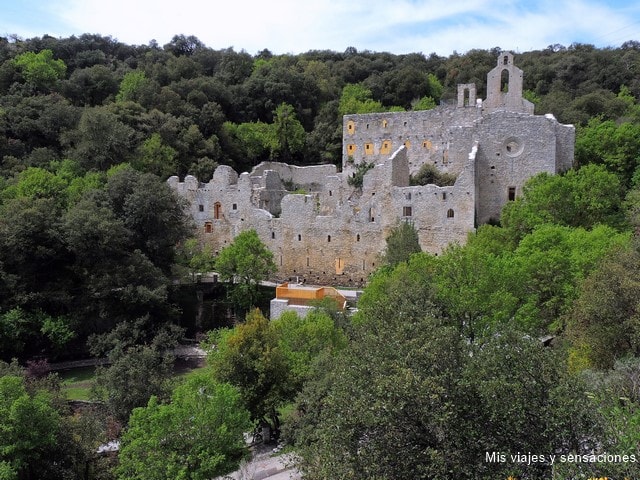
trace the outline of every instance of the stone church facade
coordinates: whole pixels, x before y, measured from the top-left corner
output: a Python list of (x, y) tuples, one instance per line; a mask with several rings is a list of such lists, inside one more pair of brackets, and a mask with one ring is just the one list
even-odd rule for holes
[[(575, 133), (573, 126), (560, 124), (552, 115), (533, 115), (533, 105), (522, 97), (522, 71), (513, 64), (513, 54), (506, 52), (498, 57), (497, 66), (488, 73), (486, 100), (477, 99), (475, 84), (459, 84), (457, 104), (423, 111), (346, 115), (343, 120), (343, 159), (341, 172), (333, 165), (299, 167), (275, 162), (263, 162), (251, 171), (239, 174), (227, 166), (218, 166), (211, 181), (203, 185), (190, 175), (182, 182), (175, 176), (168, 180), (169, 185), (187, 200), (201, 240), (218, 251), (231, 242), (243, 230), (254, 229), (274, 255), (279, 280), (304, 280), (309, 284), (362, 285), (377, 266), (386, 246), (386, 238), (399, 221), (409, 221), (415, 224), (422, 250), (436, 254), (455, 241), (462, 244), (477, 225), (497, 220), (505, 203), (519, 195), (525, 180), (540, 172), (557, 173), (572, 168)], [(410, 178), (425, 162), (457, 178), (452, 186), (410, 186)], [(348, 181), (362, 162), (374, 165), (364, 176), (362, 188), (351, 187)]]

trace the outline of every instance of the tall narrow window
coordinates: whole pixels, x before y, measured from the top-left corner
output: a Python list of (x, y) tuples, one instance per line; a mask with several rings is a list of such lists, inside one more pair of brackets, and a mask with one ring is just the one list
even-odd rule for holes
[(501, 73), (501, 92), (506, 93), (509, 91), (509, 72), (507, 69), (503, 69)]
[(203, 212), (204, 210), (204, 206), (203, 204), (199, 204), (198, 207), (199, 212)]
[(214, 219), (216, 219), (216, 220), (221, 218), (222, 211), (222, 207), (219, 201), (214, 204)]
[(298, 234), (298, 241), (301, 241), (301, 236), (302, 235)]
[(510, 201), (514, 201), (516, 197), (516, 187), (508, 187), (508, 200)]
[(327, 242), (331, 242), (331, 235), (328, 235), (327, 238)]
[(359, 242), (360, 240), (360, 234), (357, 234), (356, 237), (356, 241)]

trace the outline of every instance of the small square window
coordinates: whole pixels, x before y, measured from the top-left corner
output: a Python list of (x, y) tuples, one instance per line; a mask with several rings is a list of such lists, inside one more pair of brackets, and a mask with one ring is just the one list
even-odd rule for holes
[(203, 212), (204, 210), (204, 206), (203, 204), (199, 204), (198, 207), (199, 212)]
[(233, 210), (237, 210), (237, 205), (235, 202), (233, 205), (232, 203), (232, 208)]
[(412, 207), (410, 206), (404, 206), (403, 209), (403, 215), (404, 217), (408, 217), (412, 216)]

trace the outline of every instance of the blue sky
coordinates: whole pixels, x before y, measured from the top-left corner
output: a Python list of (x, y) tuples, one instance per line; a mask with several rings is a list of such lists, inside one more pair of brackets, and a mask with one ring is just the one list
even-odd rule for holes
[(416, 52), (448, 56), (454, 52), (463, 53), (474, 48), (499, 48), (520, 52), (542, 49), (552, 44), (590, 43), (598, 47), (617, 46), (628, 40), (640, 40), (640, 2), (624, 0), (344, 0), (182, 0), (0, 0), (0, 36), (12, 35), (27, 38), (48, 34), (57, 37), (94, 33), (112, 37), (127, 44), (147, 44), (153, 39), (163, 46), (176, 34), (194, 35), (214, 50), (230, 47), (254, 54), (266, 47), (274, 53), (299, 53), (314, 49), (342, 51), (351, 46), (360, 50), (387, 51), (398, 54)]

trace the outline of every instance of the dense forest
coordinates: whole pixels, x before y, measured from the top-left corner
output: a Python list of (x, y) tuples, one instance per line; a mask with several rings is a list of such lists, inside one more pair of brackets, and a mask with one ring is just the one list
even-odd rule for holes
[[(371, 278), (353, 317), (324, 302), (305, 319), (287, 314), (270, 322), (251, 305), (256, 294), (250, 281), (229, 288), (229, 299), (247, 314), (235, 327), (199, 333), (210, 348), (207, 367), (179, 381), (173, 375), (171, 350), (184, 336), (174, 282), (214, 267), (236, 277), (242, 264), (254, 268), (247, 278), (266, 277), (273, 268), (270, 254), (249, 231), (216, 257), (198, 246), (181, 204), (164, 182), (170, 176), (192, 174), (206, 182), (220, 163), (244, 172), (266, 158), (298, 164), (341, 163), (342, 114), (427, 108), (453, 101), (457, 83), (475, 83), (484, 98), (486, 73), (495, 66), (499, 48), (450, 55), (315, 51), (292, 56), (210, 49), (193, 36), (176, 35), (168, 45), (131, 46), (97, 34), (66, 38), (0, 38), (0, 432), (0, 479), (208, 479), (234, 469), (247, 453), (241, 434), (263, 421), (290, 443), (301, 458), (300, 470), (310, 479), (586, 478), (596, 476), (639, 478), (640, 470), (640, 148), (640, 42), (629, 42), (611, 50), (578, 44), (516, 54), (516, 63), (524, 72), (524, 89), (537, 114), (553, 113), (561, 122), (576, 125), (575, 168), (559, 176), (539, 175), (528, 182), (521, 196), (504, 208), (499, 225), (481, 225), (464, 246), (454, 245), (437, 257), (420, 252), (412, 226), (400, 224), (387, 241), (384, 265)], [(47, 376), (47, 362), (86, 356), (108, 357), (109, 366), (98, 369), (92, 408), (71, 412), (55, 375)], [(96, 445), (120, 437), (120, 458), (95, 457)], [(532, 464), (509, 460), (518, 453), (545, 456)]]

